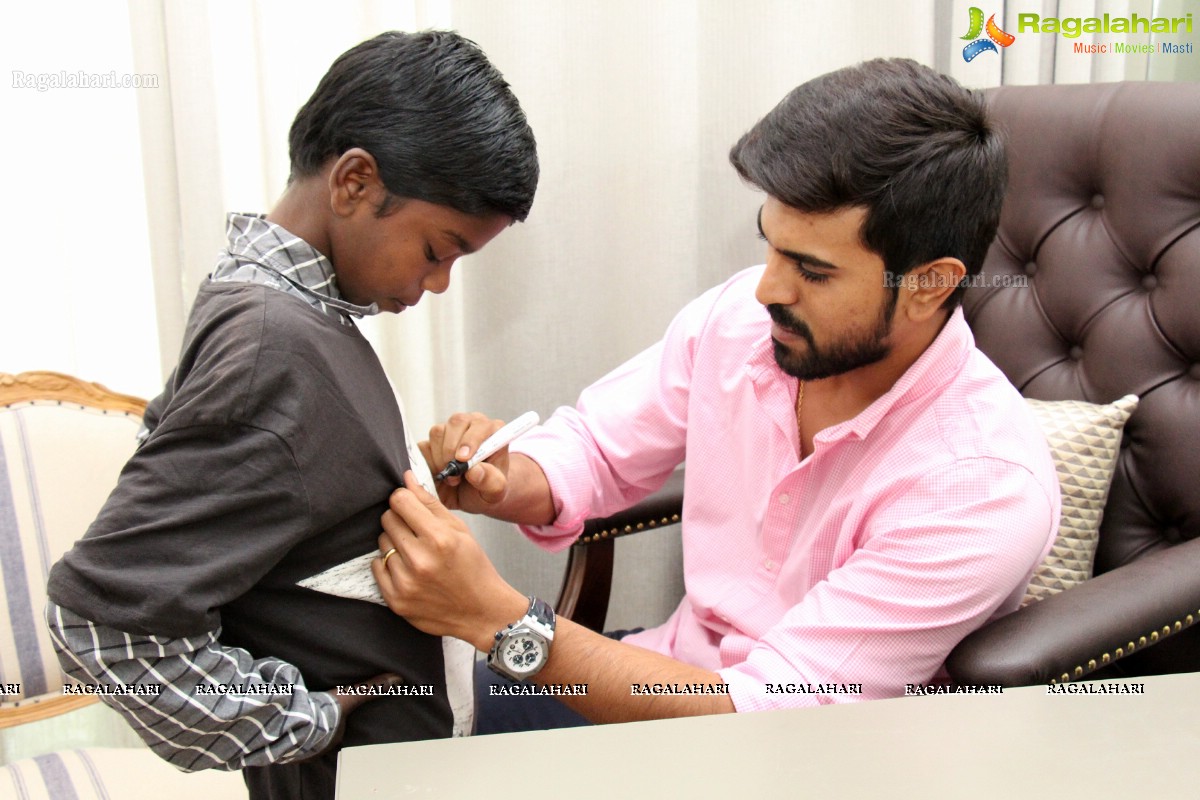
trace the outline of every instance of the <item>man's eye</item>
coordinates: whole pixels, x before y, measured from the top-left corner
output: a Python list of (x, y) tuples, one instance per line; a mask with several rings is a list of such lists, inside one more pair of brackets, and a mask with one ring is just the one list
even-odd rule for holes
[(829, 275), (813, 272), (803, 267), (797, 267), (798, 272), (804, 280), (814, 283), (824, 283), (829, 279)]
[(427, 244), (425, 247), (425, 256), (430, 263), (436, 263), (440, 260), (436, 256), (431, 245)]

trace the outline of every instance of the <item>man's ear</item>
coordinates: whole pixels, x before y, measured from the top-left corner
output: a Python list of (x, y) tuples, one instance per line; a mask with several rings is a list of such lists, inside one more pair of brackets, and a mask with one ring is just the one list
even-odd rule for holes
[(923, 322), (938, 312), (943, 303), (958, 286), (966, 275), (965, 265), (959, 259), (946, 257), (924, 264), (901, 276), (901, 290), (907, 297), (905, 304), (905, 312), (909, 319), (915, 322)]
[(363, 203), (369, 203), (374, 209), (382, 200), (382, 195), (386, 195), (375, 159), (370, 153), (361, 148), (351, 148), (338, 157), (329, 173), (330, 208), (336, 217), (347, 217), (354, 213), (358, 206)]

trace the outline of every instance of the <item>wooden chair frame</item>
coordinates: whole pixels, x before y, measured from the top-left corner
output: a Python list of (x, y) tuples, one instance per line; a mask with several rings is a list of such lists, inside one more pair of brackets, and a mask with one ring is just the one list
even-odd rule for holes
[[(62, 404), (73, 404), (105, 411), (142, 417), (147, 402), (134, 396), (115, 392), (98, 383), (89, 382), (61, 373), (49, 371), (30, 371), (17, 374), (0, 373), (0, 409), (28, 403), (55, 402)], [(60, 695), (27, 699), (0, 707), (0, 730), (50, 718), (97, 702), (95, 695)]]

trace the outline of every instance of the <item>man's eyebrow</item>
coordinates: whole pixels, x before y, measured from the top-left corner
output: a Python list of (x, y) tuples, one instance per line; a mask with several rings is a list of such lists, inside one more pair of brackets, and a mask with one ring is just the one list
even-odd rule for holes
[[(810, 254), (781, 249), (772, 244), (771, 246), (780, 254), (800, 266), (821, 268), (833, 271), (840, 269), (837, 265), (819, 258)], [(757, 224), (760, 237), (770, 244), (762, 227), (762, 207), (760, 207), (757, 217)]]

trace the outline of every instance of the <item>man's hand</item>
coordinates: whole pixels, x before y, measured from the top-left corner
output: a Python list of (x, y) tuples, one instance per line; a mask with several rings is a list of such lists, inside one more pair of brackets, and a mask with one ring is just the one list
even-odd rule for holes
[[(478, 451), (480, 444), (505, 424), (503, 420), (496, 420), (476, 412), (453, 414), (445, 424), (435, 425), (430, 431), (430, 438), (418, 444), (432, 473), (436, 475), (452, 460), (467, 461)], [(487, 513), (489, 507), (503, 500), (507, 490), (508, 450), (506, 446), (462, 476), (446, 478), (437, 485), (438, 497), (447, 508), (463, 510), (474, 513)]]
[[(340, 693), (335, 691), (331, 693), (339, 707), (339, 715), (338, 722), (331, 740), (323, 749), (307, 758), (316, 758), (340, 747), (344, 735), (348, 717), (352, 712), (365, 702), (377, 697), (366, 694)], [(389, 687), (396, 686), (402, 683), (402, 678), (398, 675), (390, 673), (385, 673), (353, 685), (353, 687), (384, 686)]]
[[(405, 487), (391, 494), (389, 511), (382, 516), (384, 531), (379, 538), (380, 556), (372, 562), (372, 570), (390, 609), (426, 633), (459, 637), (485, 652), (493, 645), (495, 633), (524, 616), (529, 600), (500, 577), (464, 523), (421, 487), (411, 472), (405, 473)], [(615, 722), (735, 711), (729, 695), (632, 696), (631, 684), (648, 682), (721, 683), (721, 676), (706, 669), (682, 663), (646, 649), (614, 641), (559, 617), (550, 658), (541, 672), (533, 680), (537, 683), (588, 683), (587, 695), (562, 697), (563, 702), (594, 722)]]
[(495, 632), (523, 616), (529, 600), (501, 578), (465, 524), (422, 487), (411, 472), (405, 472), (405, 488), (397, 489), (390, 498), (390, 508), (381, 518), (383, 533), (379, 536), (380, 558), (372, 562), (372, 572), (390, 609), (424, 632), (435, 635), (448, 635), (467, 641), (484, 652), (490, 648)]

